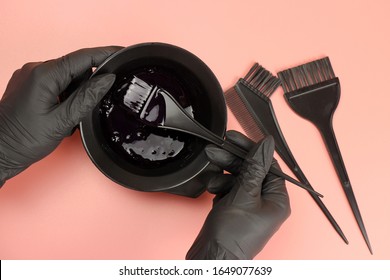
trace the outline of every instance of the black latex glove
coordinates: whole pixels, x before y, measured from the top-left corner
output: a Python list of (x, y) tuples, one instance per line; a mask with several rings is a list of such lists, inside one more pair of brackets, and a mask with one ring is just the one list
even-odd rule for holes
[(216, 194), (213, 202), (213, 206), (197, 238), (187, 254), (186, 259), (253, 259), (261, 250), (290, 214), (290, 204), (284, 180), (268, 172), (271, 165), (280, 168), (273, 156), (274, 150), (274, 142), (272, 137), (266, 137), (262, 142), (255, 144), (239, 132), (230, 131), (226, 134), (228, 140), (235, 143), (245, 149), (250, 151), (244, 161), (224, 150), (212, 145), (206, 146), (206, 152), (211, 162), (232, 173), (230, 174), (220, 174), (211, 180), (208, 186), (209, 191)]
[(68, 87), (72, 81), (79, 80), (87, 73), (100, 64), (109, 56), (120, 49), (120, 47), (102, 47), (100, 48), (82, 49), (57, 59), (44, 62), (28, 63), (14, 73), (0, 102), (0, 187), (8, 179), (22, 171), (35, 162), (45, 157), (55, 149), (64, 137), (69, 136), (74, 128), (87, 113), (92, 110), (111, 87), (115, 79), (115, 75), (111, 74), (97, 76), (85, 82), (60, 104), (59, 97)]

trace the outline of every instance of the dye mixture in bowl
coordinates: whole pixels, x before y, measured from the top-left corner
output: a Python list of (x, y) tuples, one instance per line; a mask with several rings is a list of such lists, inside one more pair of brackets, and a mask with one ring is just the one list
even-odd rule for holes
[(194, 118), (194, 112), (188, 92), (191, 85), (186, 84), (167, 68), (159, 66), (149, 66), (140, 68), (125, 74), (118, 74), (115, 82), (109, 93), (104, 97), (100, 104), (99, 112), (101, 125), (106, 142), (113, 151), (128, 162), (132, 164), (144, 169), (155, 169), (174, 161), (180, 160), (184, 163), (193, 154), (192, 145), (191, 143), (194, 137), (184, 133), (150, 126), (140, 121), (123, 103), (123, 99), (129, 87), (131, 81), (134, 75), (152, 85), (155, 85), (168, 91), (185, 110)]

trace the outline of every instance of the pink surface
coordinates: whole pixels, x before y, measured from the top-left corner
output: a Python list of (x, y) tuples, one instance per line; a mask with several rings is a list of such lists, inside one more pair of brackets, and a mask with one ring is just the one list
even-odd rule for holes
[[(273, 73), (326, 55), (330, 57), (335, 71), (342, 84), (341, 100), (334, 117), (334, 128), (375, 254), (370, 255), (352, 214), (319, 134), (313, 125), (294, 114), (283, 99), (281, 87), (271, 98), (285, 136), (298, 162), (315, 188), (325, 195), (324, 201), (339, 223), (350, 242), (347, 246), (341, 239), (307, 193), (288, 183), (293, 214), (256, 258), (261, 259), (390, 259), (390, 202), (390, 190), (388, 181), (390, 150), (388, 145), (390, 96), (386, 83), (389, 79), (390, 43), (388, 36), (390, 22), (388, 1), (343, 1), (329, 0), (320, 4), (307, 0), (285, 1), (72, 1), (37, 0), (33, 1), (0, 1), (0, 57), (1, 63), (0, 96), (13, 72), (27, 62), (52, 59), (80, 48), (115, 44), (126, 46), (144, 42), (156, 41), (175, 44), (196, 54), (214, 71), (224, 89), (230, 88), (256, 60)], [(56, 151), (7, 183), (0, 192), (0, 259), (182, 259), (195, 238), (210, 208), (212, 196), (206, 193), (196, 200), (165, 194), (154, 194), (137, 192), (116, 185), (99, 172), (89, 159), (82, 146), (80, 135), (76, 133), (61, 144)], [(241, 129), (234, 117), (229, 113), (229, 129)]]

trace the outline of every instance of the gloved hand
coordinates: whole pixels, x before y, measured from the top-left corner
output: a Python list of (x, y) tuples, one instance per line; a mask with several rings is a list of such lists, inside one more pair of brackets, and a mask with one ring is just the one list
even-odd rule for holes
[(272, 137), (267, 137), (259, 143), (255, 144), (239, 132), (229, 131), (227, 135), (227, 139), (245, 149), (250, 151), (244, 161), (224, 150), (212, 145), (206, 146), (206, 152), (211, 162), (230, 172), (232, 174), (219, 174), (211, 180), (207, 187), (210, 192), (216, 194), (213, 202), (213, 206), (197, 238), (187, 254), (186, 259), (253, 259), (261, 250), (290, 214), (290, 204), (284, 180), (268, 172), (271, 165), (280, 168), (273, 156), (274, 150), (274, 142)]
[(33, 163), (45, 157), (57, 147), (63, 138), (70, 135), (73, 129), (88, 112), (92, 110), (111, 87), (115, 79), (115, 75), (109, 74), (97, 76), (87, 81), (78, 88), (66, 99), (59, 104), (59, 97), (68, 87), (71, 82), (82, 77), (85, 73), (92, 72), (92, 67), (98, 66), (109, 56), (120, 49), (120, 47), (102, 47), (100, 48), (82, 49), (57, 59), (44, 62), (28, 63), (14, 73), (0, 102), (0, 187), (7, 180), (25, 169)]

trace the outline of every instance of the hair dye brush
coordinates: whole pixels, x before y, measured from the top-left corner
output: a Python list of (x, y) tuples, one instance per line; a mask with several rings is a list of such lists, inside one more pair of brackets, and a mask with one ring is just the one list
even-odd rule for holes
[[(270, 98), (269, 98), (281, 83), (279, 79), (272, 74), (257, 63), (251, 69), (245, 77), (240, 79), (231, 89), (227, 90), (225, 94), (228, 105), (246, 133), (253, 141), (259, 141), (267, 135), (272, 135), (275, 142), (275, 150), (290, 169), (299, 180), (310, 188), (312, 188), (308, 180), (299, 166), (287, 144), (277, 120)], [(313, 198), (337, 232), (342, 238), (348, 245), (348, 241), (341, 229), (331, 214), (322, 201), (316, 196), (310, 193)]]
[(313, 123), (319, 130), (322, 136), (334, 165), (340, 181), (369, 250), (372, 255), (372, 249), (368, 237), (349, 178), (336, 139), (332, 124), (333, 116), (338, 104), (340, 96), (340, 85), (339, 80), (334, 73), (329, 58), (325, 58), (314, 61), (292, 68), (279, 72), (278, 75), (282, 81), (282, 86), (285, 93), (285, 98), (290, 106), (297, 114)]
[[(243, 159), (245, 158), (248, 152), (237, 146), (229, 142), (210, 131), (195, 120), (184, 110), (168, 92), (156, 86), (152, 86), (140, 79), (134, 76), (128, 88), (123, 100), (124, 105), (129, 108), (132, 113), (137, 115), (140, 120), (150, 125), (162, 128), (175, 130), (187, 133), (204, 139), (226, 150)], [(293, 183), (309, 191), (314, 195), (323, 197), (322, 195), (298, 181), (277, 169), (271, 166), (269, 172)]]

